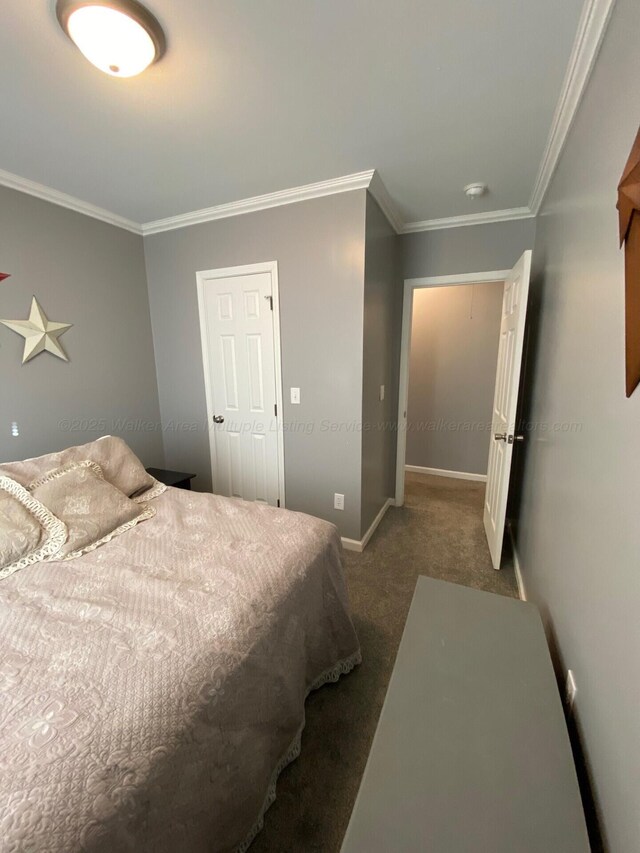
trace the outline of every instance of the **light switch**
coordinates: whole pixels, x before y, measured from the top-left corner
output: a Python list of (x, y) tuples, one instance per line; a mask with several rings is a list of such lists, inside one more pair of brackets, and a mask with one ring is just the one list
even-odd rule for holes
[(290, 387), (290, 398), (291, 404), (300, 404), (300, 388)]
[(380, 385), (380, 390), (379, 399), (380, 401), (384, 401), (385, 397), (385, 387), (384, 385)]

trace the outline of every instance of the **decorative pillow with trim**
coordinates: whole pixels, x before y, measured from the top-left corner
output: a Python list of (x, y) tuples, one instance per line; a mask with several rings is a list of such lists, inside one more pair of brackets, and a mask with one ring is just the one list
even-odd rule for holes
[(155, 509), (130, 499), (117, 488), (105, 480), (100, 466), (91, 460), (82, 460), (49, 472), (29, 485), (29, 491), (67, 525), (68, 539), (58, 553), (50, 558), (54, 560), (67, 560), (76, 558), (96, 548), (130, 529), (140, 522), (155, 515)]
[(29, 565), (55, 556), (61, 549), (67, 538), (67, 529), (65, 524), (21, 485), (8, 477), (0, 476), (0, 579), (4, 578), (16, 571)]
[(105, 480), (113, 485), (127, 496), (150, 500), (164, 492), (167, 488), (147, 473), (141, 461), (122, 439), (114, 436), (105, 436), (87, 444), (68, 448), (62, 451), (17, 462), (5, 463), (0, 464), (0, 474), (4, 474), (25, 486), (55, 469), (84, 460), (91, 460), (100, 466)]

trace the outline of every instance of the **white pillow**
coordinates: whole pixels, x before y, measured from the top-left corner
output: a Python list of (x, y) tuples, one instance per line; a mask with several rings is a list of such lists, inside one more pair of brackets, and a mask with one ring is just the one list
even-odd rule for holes
[(57, 554), (67, 540), (67, 529), (65, 524), (46, 507), (17, 482), (5, 476), (0, 476), (0, 579), (5, 578), (17, 570)]
[(66, 560), (73, 559), (93, 550), (134, 527), (138, 523), (154, 516), (155, 509), (145, 504), (132, 500), (115, 486), (104, 479), (100, 466), (91, 460), (72, 463), (50, 472), (29, 485), (29, 491), (65, 522), (68, 530), (68, 540), (51, 560)]

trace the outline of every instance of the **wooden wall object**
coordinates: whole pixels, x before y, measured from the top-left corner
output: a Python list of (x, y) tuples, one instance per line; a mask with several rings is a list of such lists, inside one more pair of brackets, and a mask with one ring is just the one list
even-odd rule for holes
[(618, 186), (618, 201), (620, 242), (625, 248), (625, 280), (626, 374), (626, 394), (629, 398), (640, 381), (640, 128)]

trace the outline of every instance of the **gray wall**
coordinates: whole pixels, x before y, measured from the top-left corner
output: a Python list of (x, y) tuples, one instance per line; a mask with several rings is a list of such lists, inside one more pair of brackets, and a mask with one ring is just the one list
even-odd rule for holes
[[(362, 512), (361, 535), (365, 533), (387, 499), (395, 495), (395, 479), (399, 362), (402, 301), (402, 282), (400, 241), (374, 199), (367, 193), (366, 216), (362, 406), (363, 433), (362, 438)], [(385, 400), (380, 402), (380, 385), (385, 385)]]
[(406, 464), (469, 473), (486, 474), (487, 469), (491, 415), (495, 381), (503, 289), (503, 283), (420, 288), (414, 291), (412, 331), (409, 367), (408, 422)]
[[(94, 439), (105, 433), (122, 435), (147, 465), (163, 465), (162, 439), (159, 428), (159, 409), (144, 262), (142, 237), (24, 194), (0, 186), (0, 270), (12, 276), (0, 284), (0, 318), (27, 319), (33, 294), (37, 297), (50, 320), (74, 324), (60, 339), (70, 359), (68, 364), (46, 352), (21, 366), (24, 340), (8, 328), (0, 325), (0, 461), (10, 461), (57, 450)], [(12, 421), (17, 421), (20, 433), (16, 439), (10, 434)]]
[(533, 248), (536, 226), (535, 219), (530, 219), (445, 229), (402, 235), (403, 270), (404, 278), (413, 278), (455, 274), (463, 272), (476, 272), (509, 269), (514, 265), (525, 250)]
[[(576, 719), (608, 850), (618, 853), (636, 853), (640, 836), (640, 537), (640, 388), (626, 400), (624, 382), (624, 254), (618, 247), (616, 187), (636, 133), (640, 116), (640, 4), (635, 0), (617, 0), (601, 52), (539, 218), (535, 265), (542, 272), (534, 279), (531, 310), (532, 331), (528, 357), (533, 382), (524, 412), (537, 427), (526, 445), (517, 545), (528, 596), (541, 607), (562, 668), (573, 668), (577, 682)], [(554, 425), (579, 425), (578, 431), (555, 431)]]
[[(361, 513), (361, 445), (364, 275), (365, 189), (274, 208), (145, 237), (145, 251), (167, 466), (198, 473), (194, 488), (210, 489), (211, 471), (196, 289), (196, 271), (275, 260), (279, 271), (284, 398), (286, 499), (288, 508), (304, 511), (337, 523), (343, 536), (360, 539)], [(289, 387), (301, 388), (301, 405), (290, 406)], [(345, 494), (345, 511), (333, 510), (333, 493)]]

